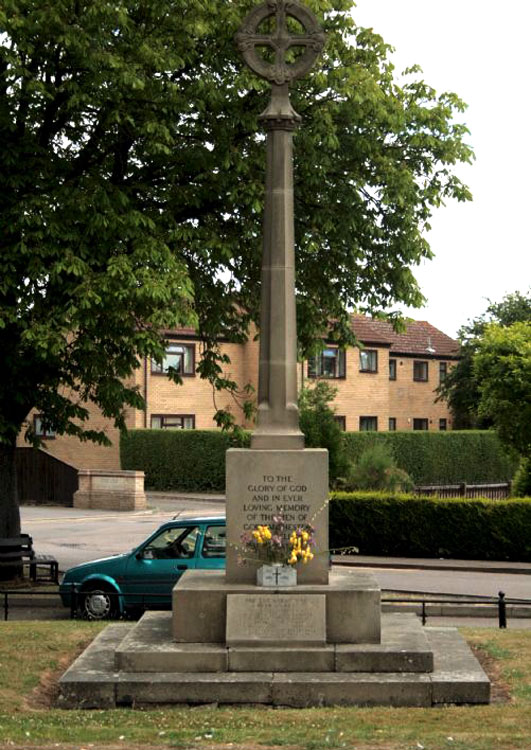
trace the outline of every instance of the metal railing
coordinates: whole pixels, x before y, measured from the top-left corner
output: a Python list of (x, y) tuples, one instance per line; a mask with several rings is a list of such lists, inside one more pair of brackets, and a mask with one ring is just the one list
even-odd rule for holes
[[(27, 591), (19, 589), (5, 589), (0, 591), (0, 600), (3, 606), (4, 621), (8, 621), (10, 609), (14, 609), (13, 602), (19, 600), (15, 606), (22, 608), (30, 608), (47, 607), (51, 605), (24, 601), (20, 604), (20, 600), (31, 599), (37, 600), (43, 597), (55, 597), (57, 601), (57, 609), (66, 609), (62, 602), (60, 595), (57, 591)], [(88, 619), (97, 620), (97, 617), (90, 617), (82, 613), (83, 600), (87, 592), (80, 591), (75, 588), (68, 592), (70, 599), (69, 613), (71, 619)], [(144, 592), (136, 593), (130, 596), (135, 598), (134, 609), (145, 610), (149, 609), (149, 600), (160, 599), (164, 597), (162, 593)], [(104, 592), (112, 599), (123, 599), (125, 594), (114, 591)], [(118, 617), (127, 616), (127, 612), (121, 611)], [(100, 619), (114, 619), (112, 616)], [(172, 596), (168, 596), (169, 602)], [(164, 608), (160, 605), (159, 609)]]
[[(428, 606), (433, 605), (453, 605), (455, 609), (464, 606), (482, 609), (481, 616), (488, 619), (489, 615), (485, 615), (485, 606), (490, 605), (496, 609), (499, 629), (507, 628), (507, 607), (514, 607), (529, 608), (529, 615), (531, 619), (531, 599), (511, 598), (507, 599), (504, 591), (499, 591), (496, 597), (483, 596), (465, 597), (460, 596), (457, 598), (429, 596), (387, 597), (381, 599), (381, 604), (399, 604), (420, 605), (421, 609), (420, 615), (423, 625), (426, 625), (428, 617)], [(451, 617), (462, 617), (471, 615), (457, 614), (453, 612)], [(431, 616), (432, 617), (446, 616), (443, 611)], [(520, 619), (514, 616), (513, 619)]]
[(444, 498), (486, 498), (496, 500), (509, 498), (511, 491), (512, 482), (505, 482), (503, 483), (477, 484), (470, 484), (464, 483), (441, 485), (419, 485), (414, 487), (413, 492), (417, 495)]
[[(429, 616), (434, 617), (444, 616), (444, 612), (440, 612), (435, 615), (428, 612), (429, 605), (453, 605), (458, 608), (462, 605), (483, 610), (481, 616), (487, 619), (493, 615), (485, 615), (485, 606), (489, 605), (495, 608), (499, 628), (506, 628), (508, 616), (507, 607), (529, 608), (529, 615), (531, 619), (531, 599), (507, 598), (504, 592), (500, 591), (497, 596), (452, 597), (417, 595), (413, 592), (409, 596), (395, 597), (384, 596), (381, 600), (381, 604), (419, 605), (422, 624), (426, 625)], [(51, 591), (22, 591), (18, 589), (0, 590), (0, 599), (3, 603), (4, 622), (8, 620), (10, 611), (13, 607), (13, 601), (17, 599), (28, 599), (46, 597), (54, 597), (59, 599), (59, 593)], [(83, 613), (82, 602), (85, 593), (74, 588), (70, 593), (70, 618), (99, 619), (90, 617)], [(139, 610), (149, 609), (149, 600), (159, 599), (163, 596), (159, 593), (147, 592), (135, 592), (134, 596), (135, 600), (134, 607)], [(124, 598), (123, 594), (116, 592), (105, 592), (112, 598)], [(29, 608), (35, 607), (35, 604), (25, 602), (17, 606)], [(451, 617), (459, 617), (464, 616), (453, 613)], [(126, 612), (121, 612), (120, 616), (127, 616)]]

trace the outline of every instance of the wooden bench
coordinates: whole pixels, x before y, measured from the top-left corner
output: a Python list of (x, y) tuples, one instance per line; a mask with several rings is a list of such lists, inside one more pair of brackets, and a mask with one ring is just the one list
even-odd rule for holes
[[(0, 538), (0, 566), (9, 566), (13, 567), (22, 564), (28, 564), (30, 577), (34, 582), (38, 580), (50, 580), (57, 583), (59, 577), (58, 562), (55, 557), (48, 555), (37, 555), (34, 550), (32, 537), (28, 534), (21, 534), (17, 537), (9, 538)], [(40, 573), (42, 568), (47, 569), (44, 574)]]

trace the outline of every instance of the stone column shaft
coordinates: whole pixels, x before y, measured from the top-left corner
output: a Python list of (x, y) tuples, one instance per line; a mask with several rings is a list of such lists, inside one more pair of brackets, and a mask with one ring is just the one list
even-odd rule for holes
[(286, 87), (279, 87), (283, 96), (273, 97), (272, 104), (277, 104), (279, 108), (270, 106), (262, 117), (267, 129), (267, 160), (262, 271), (259, 379), (257, 425), (251, 440), (251, 447), (255, 449), (304, 449), (304, 439), (298, 424), (297, 389), (297, 337), (296, 328), (293, 190), (293, 132), (299, 118), (292, 109), (283, 107), (288, 101)]

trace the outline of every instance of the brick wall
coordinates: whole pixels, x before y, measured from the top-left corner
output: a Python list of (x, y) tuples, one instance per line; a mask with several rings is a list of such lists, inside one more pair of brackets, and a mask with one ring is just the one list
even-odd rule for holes
[[(147, 361), (137, 373), (137, 383), (145, 397), (148, 408), (145, 413), (137, 411), (134, 417), (132, 426), (137, 428), (150, 427), (152, 415), (187, 415), (195, 417), (195, 429), (215, 429), (216, 425), (213, 418), (217, 409), (226, 409), (233, 413), (238, 423), (242, 423), (242, 413), (231, 394), (225, 391), (214, 391), (210, 383), (195, 375), (183, 377), (183, 384), (179, 385), (169, 380), (166, 375), (157, 373), (152, 371), (151, 363)], [(224, 375), (235, 381), (242, 387), (252, 378), (256, 378), (257, 367), (249, 364), (257, 355), (257, 343), (252, 341), (245, 345), (233, 344), (223, 344), (223, 350), (230, 358), (231, 364), (224, 368)], [(195, 348), (195, 363), (199, 361), (201, 344), (197, 341), (183, 341), (179, 342)], [(256, 379), (253, 384), (256, 389)]]
[[(112, 445), (107, 447), (90, 442), (80, 442), (77, 437), (64, 435), (53, 438), (45, 438), (43, 447), (53, 456), (77, 468), (90, 469), (120, 469), (119, 448), (119, 432), (110, 420), (105, 419), (97, 407), (87, 403), (86, 407), (90, 413), (89, 422), (84, 424), (91, 429), (102, 430), (111, 441)], [(25, 427), (19, 435), (17, 441), (17, 447), (28, 447), (24, 439)], [(32, 422), (36, 411), (32, 411), (28, 416), (27, 420)]]
[[(359, 349), (349, 348), (345, 354), (345, 377), (328, 380), (337, 390), (337, 397), (333, 405), (338, 416), (344, 416), (346, 431), (358, 431), (361, 417), (376, 417), (379, 431), (387, 431), (390, 417), (396, 418), (396, 430), (413, 429), (413, 419), (427, 419), (429, 430), (438, 430), (441, 417), (447, 420), (447, 428), (451, 429), (451, 415), (444, 401), (435, 403), (435, 389), (439, 384), (439, 359), (428, 359), (428, 382), (415, 382), (413, 378), (414, 361), (421, 358), (410, 354), (401, 356), (391, 353), (388, 345), (370, 346), (366, 349), (376, 350), (378, 360), (376, 372), (361, 372)], [(211, 385), (196, 375), (184, 377), (182, 386), (169, 381), (166, 375), (153, 373), (151, 363), (147, 360), (135, 373), (135, 383), (146, 397), (148, 407), (146, 413), (132, 409), (127, 412), (126, 423), (129, 428), (150, 428), (152, 415), (189, 415), (194, 417), (196, 429), (212, 429), (216, 427), (213, 418), (216, 409), (229, 409), (235, 416), (238, 423), (243, 424), (243, 415), (228, 392), (213, 392)], [(93, 406), (88, 406), (91, 413), (90, 426), (104, 431), (112, 442), (112, 447), (105, 447), (89, 443), (80, 443), (75, 437), (63, 436), (46, 440), (46, 446), (52, 455), (79, 468), (90, 469), (119, 469), (119, 434), (112, 424)], [(252, 338), (245, 344), (222, 344), (222, 350), (229, 355), (231, 362), (224, 373), (242, 386), (249, 382), (257, 389), (259, 343)], [(307, 362), (298, 365), (299, 385), (314, 382), (308, 379)], [(188, 337), (174, 341), (194, 346), (196, 364), (200, 357), (200, 342)], [(396, 380), (389, 380), (389, 357), (396, 359)], [(17, 444), (25, 445), (21, 435)], [(447, 360), (449, 370), (452, 361)]]
[[(413, 429), (414, 419), (428, 419), (428, 429), (439, 431), (439, 419), (443, 418), (447, 420), (447, 429), (451, 429), (451, 414), (445, 401), (435, 402), (437, 395), (434, 390), (439, 386), (439, 360), (431, 359), (425, 361), (421, 357), (393, 355), (397, 364), (396, 370), (397, 376), (395, 381), (389, 381), (389, 416), (397, 419), (396, 430), (404, 430)], [(424, 361), (428, 362), (428, 381), (424, 382), (414, 381), (414, 361)], [(452, 363), (447, 361), (448, 371)]]

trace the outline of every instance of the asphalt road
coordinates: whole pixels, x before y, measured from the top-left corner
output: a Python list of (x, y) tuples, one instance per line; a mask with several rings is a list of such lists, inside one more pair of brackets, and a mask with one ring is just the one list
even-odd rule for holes
[[(138, 544), (162, 523), (179, 513), (191, 512), (203, 515), (218, 515), (225, 512), (225, 505), (220, 499), (208, 500), (180, 500), (169, 497), (149, 496), (149, 507), (148, 511), (118, 513), (110, 511), (91, 511), (45, 506), (25, 506), (21, 508), (22, 530), (32, 535), (37, 553), (55, 555), (62, 571), (80, 563), (118, 553), (127, 552)], [(432, 570), (393, 568), (380, 569), (367, 566), (368, 571), (372, 569), (382, 589), (427, 593), (495, 596), (502, 589), (508, 597), (531, 599), (531, 574), (515, 574), (443, 569)]]

